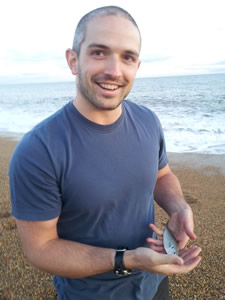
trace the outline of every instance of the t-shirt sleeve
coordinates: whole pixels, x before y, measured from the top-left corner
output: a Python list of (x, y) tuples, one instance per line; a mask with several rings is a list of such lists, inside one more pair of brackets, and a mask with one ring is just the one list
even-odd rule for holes
[(60, 215), (61, 207), (61, 195), (56, 172), (51, 154), (49, 153), (48, 148), (40, 139), (33, 134), (27, 134), (18, 145), (15, 150), (11, 159), (9, 167), (10, 197), (11, 197), (12, 215), (16, 218), (31, 221), (41, 221), (53, 219)]

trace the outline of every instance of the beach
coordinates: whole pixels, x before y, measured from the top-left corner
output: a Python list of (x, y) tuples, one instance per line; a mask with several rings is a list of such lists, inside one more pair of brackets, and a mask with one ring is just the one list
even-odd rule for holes
[[(173, 299), (225, 299), (224, 276), (224, 269), (225, 255), (224, 251), (225, 239), (225, 225), (224, 218), (225, 212), (224, 208), (225, 202), (225, 155), (202, 154), (192, 153), (169, 153), (169, 162), (171, 168), (180, 181), (186, 201), (189, 203), (193, 210), (195, 223), (195, 232), (197, 236), (197, 241), (190, 242), (189, 245), (195, 244), (202, 248), (202, 260), (199, 266), (194, 270), (187, 274), (169, 276), (171, 297)], [(52, 282), (52, 276), (38, 271), (34, 270), (24, 256), (18, 236), (14, 219), (11, 215), (8, 178), (8, 166), (9, 160), (17, 142), (13, 139), (2, 137), (0, 140), (0, 299), (33, 300), (41, 299), (45, 300), (56, 299), (56, 292)], [(156, 207), (156, 223), (161, 229), (167, 221), (167, 215), (158, 207)]]

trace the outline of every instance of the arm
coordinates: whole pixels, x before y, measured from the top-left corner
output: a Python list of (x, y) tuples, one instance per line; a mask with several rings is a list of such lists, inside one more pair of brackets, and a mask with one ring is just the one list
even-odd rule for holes
[(193, 215), (192, 211), (190, 207), (186, 202), (183, 196), (180, 184), (176, 176), (173, 174), (168, 165), (166, 165), (163, 169), (159, 170), (158, 175), (157, 181), (154, 193), (155, 200), (167, 213), (170, 217), (168, 224), (169, 228), (179, 243), (179, 248), (183, 249), (187, 243), (189, 239), (195, 240), (196, 236), (194, 233), (194, 228)]
[(35, 267), (42, 271), (61, 276), (74, 278), (85, 277), (110, 271), (114, 268), (114, 262), (115, 250), (113, 249), (99, 248), (71, 241), (60, 239), (57, 234), (57, 224), (58, 218), (47, 221), (25, 221), (16, 219), (16, 222), (19, 234), (25, 253), (32, 264)]
[[(63, 240), (58, 237), (56, 227), (58, 218), (48, 221), (34, 222), (28, 221), (16, 220), (19, 234), (26, 254), (33, 266), (45, 272), (51, 273), (56, 275), (73, 278), (86, 277), (114, 270), (114, 259), (116, 250), (96, 247), (83, 244), (72, 241)], [(186, 273), (193, 269), (200, 261), (199, 253), (201, 248), (195, 247), (189, 249), (180, 257), (173, 255), (162, 254), (147, 248), (140, 247), (134, 250), (129, 250), (125, 252), (124, 259), (124, 263), (127, 268), (144, 270), (149, 272), (165, 274), (166, 275), (177, 273)]]

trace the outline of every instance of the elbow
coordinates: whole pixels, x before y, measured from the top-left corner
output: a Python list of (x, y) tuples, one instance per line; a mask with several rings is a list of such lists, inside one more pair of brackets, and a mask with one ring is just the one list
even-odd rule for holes
[(41, 255), (40, 251), (31, 249), (27, 249), (23, 247), (24, 252), (25, 256), (27, 259), (27, 260), (33, 268), (43, 272), (45, 272), (45, 271), (42, 266), (40, 261)]

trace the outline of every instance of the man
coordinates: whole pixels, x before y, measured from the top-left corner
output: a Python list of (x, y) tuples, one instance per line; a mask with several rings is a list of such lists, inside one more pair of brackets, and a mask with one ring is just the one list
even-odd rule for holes
[[(104, 7), (95, 10), (84, 16), (78, 24), (75, 34), (73, 48), (66, 51), (67, 62), (76, 80), (77, 93), (75, 99), (24, 136), (12, 157), (9, 170), (11, 193), (12, 209), (25, 252), (33, 265), (39, 269), (56, 275), (54, 281), (59, 299), (142, 299), (167, 299), (168, 291), (164, 289), (165, 282), (164, 275), (189, 272), (197, 266), (200, 260), (200, 247), (185, 248), (187, 240), (196, 238), (193, 229), (193, 218), (191, 209), (184, 200), (178, 180), (169, 168), (161, 125), (156, 115), (146, 108), (124, 100), (131, 88), (140, 63), (139, 56), (141, 45), (140, 33), (134, 20), (127, 12), (118, 7)], [(154, 230), (159, 236), (162, 232), (154, 226), (154, 199), (171, 216), (167, 225), (179, 243), (180, 256), (164, 254), (162, 241), (151, 238)], [(146, 247), (146, 241), (153, 243), (152, 247)]]

